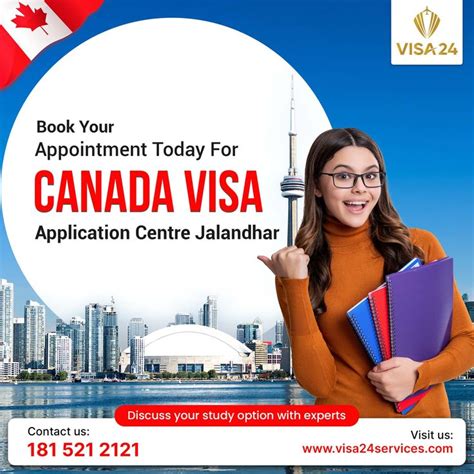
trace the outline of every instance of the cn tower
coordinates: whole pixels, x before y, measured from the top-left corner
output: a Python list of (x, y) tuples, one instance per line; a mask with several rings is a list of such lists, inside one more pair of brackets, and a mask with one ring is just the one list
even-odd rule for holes
[[(297, 175), (296, 160), (296, 144), (295, 117), (294, 83), (292, 75), (291, 82), (290, 119), (289, 142), (289, 164), (288, 175), (284, 177), (282, 182), (280, 183), (281, 187), (282, 196), (288, 200), (288, 223), (287, 246), (293, 246), (298, 228), (298, 215), (297, 200), (304, 196), (304, 182), (302, 178)], [(283, 341), (281, 366), (290, 376), (294, 375), (288, 330), (285, 324), (283, 334)]]
[(292, 75), (291, 84), (290, 119), (289, 142), (289, 164), (288, 175), (284, 176), (283, 181), (280, 183), (281, 187), (282, 196), (288, 200), (288, 224), (287, 245), (290, 246), (294, 245), (294, 241), (296, 236), (298, 223), (298, 215), (297, 200), (304, 196), (304, 182), (302, 178), (297, 175), (296, 160), (296, 138), (297, 134), (295, 130), (295, 115), (294, 84)]

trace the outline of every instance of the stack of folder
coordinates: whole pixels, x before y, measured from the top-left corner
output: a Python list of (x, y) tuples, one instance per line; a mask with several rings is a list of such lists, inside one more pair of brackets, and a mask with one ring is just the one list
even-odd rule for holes
[[(398, 272), (386, 276), (385, 283), (373, 291), (365, 298), (348, 310), (347, 315), (358, 336), (375, 365), (392, 357), (407, 357), (417, 361), (423, 361), (436, 356), (449, 343), (451, 331), (453, 296), (453, 263), (452, 258), (447, 257), (425, 265), (417, 258), (413, 259)], [(414, 393), (401, 402), (394, 403), (398, 413), (406, 414), (425, 396), (429, 388)]]

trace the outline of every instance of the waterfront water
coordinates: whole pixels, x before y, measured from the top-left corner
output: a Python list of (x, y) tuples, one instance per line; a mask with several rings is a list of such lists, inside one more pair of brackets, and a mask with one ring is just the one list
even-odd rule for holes
[[(12, 417), (31, 418), (112, 418), (117, 406), (125, 404), (312, 404), (314, 399), (294, 382), (235, 382), (163, 383), (135, 383), (108, 384), (100, 383), (81, 384), (59, 383), (41, 383), (1, 384), (0, 389), (0, 470), (6, 472), (14, 472), (43, 473), (47, 470), (16, 468), (9, 465), (7, 459), (7, 423)], [(459, 468), (416, 468), (416, 472), (474, 472), (474, 381), (458, 381), (446, 384), (450, 400), (452, 416), (464, 418), (467, 424), (467, 463)], [(145, 473), (156, 471), (160, 473), (186, 474), (209, 471), (246, 473), (253, 474), (285, 473), (285, 467), (257, 467), (251, 468), (238, 467), (221, 469), (199, 468), (134, 468), (89, 468), (89, 470), (118, 470), (122, 472)], [(310, 474), (325, 471), (363, 472), (374, 471), (382, 472), (382, 468), (304, 468), (302, 472)], [(412, 468), (383, 468), (383, 472), (414, 472)], [(55, 473), (64, 472), (78, 472), (85, 469), (73, 468), (65, 469), (47, 468)], [(259, 449), (257, 444), (251, 449)]]

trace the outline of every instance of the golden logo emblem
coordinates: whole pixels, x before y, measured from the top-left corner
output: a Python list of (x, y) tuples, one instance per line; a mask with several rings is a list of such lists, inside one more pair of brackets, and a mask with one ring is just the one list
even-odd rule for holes
[(440, 19), (438, 15), (430, 10), (427, 6), (426, 9), (415, 16), (414, 21), (416, 27), (422, 36), (426, 38), (430, 38), (434, 33), (437, 29), (440, 23)]

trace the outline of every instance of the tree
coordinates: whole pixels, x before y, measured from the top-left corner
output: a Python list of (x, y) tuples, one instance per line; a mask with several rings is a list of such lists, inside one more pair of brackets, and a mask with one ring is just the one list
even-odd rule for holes
[(59, 371), (56, 376), (58, 380), (62, 381), (67, 380), (68, 376), (68, 375), (67, 371)]
[(270, 378), (274, 379), (278, 379), (285, 378), (288, 376), (286, 372), (283, 370), (274, 370), (269, 374)]
[(29, 380), (29, 373), (27, 371), (23, 371), (19, 373), (17, 377), (20, 380)]
[(212, 369), (207, 372), (207, 374), (209, 379), (213, 379), (216, 378), (216, 371), (213, 369)]

